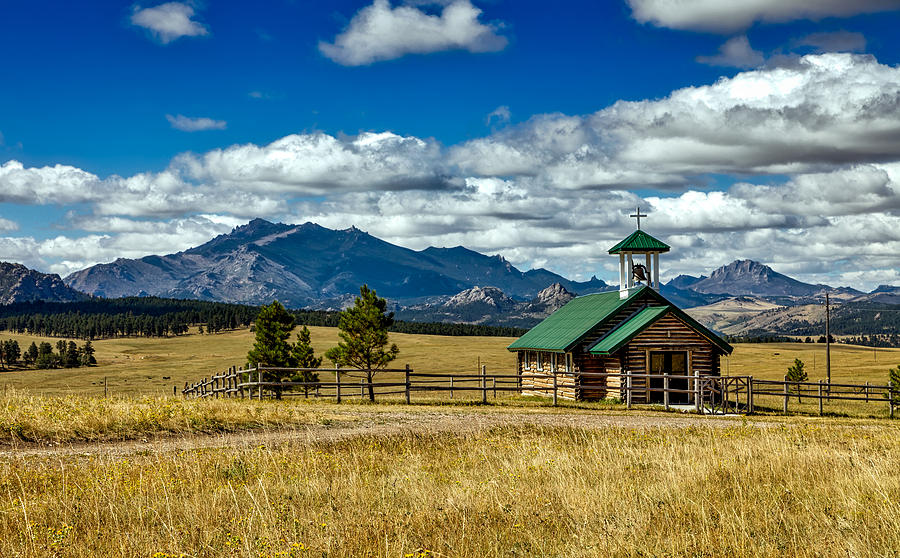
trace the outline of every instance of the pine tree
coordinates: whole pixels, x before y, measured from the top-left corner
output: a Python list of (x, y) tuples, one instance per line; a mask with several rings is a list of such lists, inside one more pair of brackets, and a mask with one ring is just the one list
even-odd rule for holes
[(377, 296), (376, 292), (363, 285), (360, 289), (360, 295), (356, 298), (353, 306), (341, 312), (339, 325), (342, 342), (327, 351), (325, 356), (337, 365), (354, 367), (365, 371), (368, 385), (370, 401), (375, 401), (373, 379), (376, 372), (384, 368), (397, 357), (399, 350), (396, 344), (388, 344), (388, 330), (393, 323), (393, 312), (386, 313), (386, 300)]
[(76, 343), (70, 340), (67, 344), (63, 364), (64, 367), (69, 368), (74, 368), (80, 366), (80, 355)]
[(890, 396), (893, 400), (894, 405), (900, 405), (900, 364), (896, 368), (890, 369), (889, 376)]
[(57, 355), (53, 354), (53, 348), (51, 344), (47, 342), (42, 342), (38, 348), (38, 354), (35, 363), (37, 368), (44, 369), (54, 368), (58, 367), (58, 359)]
[(30, 365), (35, 364), (38, 357), (38, 348), (35, 342), (32, 342), (28, 348), (25, 353), (24, 360), (26, 365)]
[(90, 340), (87, 340), (79, 351), (80, 357), (80, 366), (90, 366), (96, 364), (96, 360), (94, 356), (95, 351)]
[(21, 350), (17, 340), (7, 340), (4, 344), (4, 350), (6, 363), (11, 366), (16, 365), (21, 355)]
[[(247, 357), (250, 366), (292, 367), (291, 346), (287, 341), (294, 326), (295, 321), (294, 316), (287, 311), (276, 299), (270, 305), (262, 307), (256, 319), (255, 326), (255, 342)], [(279, 373), (265, 372), (263, 376), (263, 381), (270, 382), (279, 381), (281, 378)], [(281, 391), (276, 389), (276, 397), (281, 398)], [(210, 331), (211, 323), (207, 330)]]
[[(788, 368), (786, 376), (786, 381), (793, 382), (805, 382), (808, 380), (808, 376), (804, 369), (804, 363), (799, 358), (795, 358), (794, 364)], [(802, 401), (801, 396), (800, 398), (801, 387), (797, 385), (798, 401)]]
[[(296, 342), (291, 346), (291, 355), (292, 365), (301, 368), (318, 368), (322, 362), (322, 357), (316, 357), (313, 348), (310, 343), (310, 332), (306, 326), (303, 326), (298, 333)], [(319, 377), (318, 373), (310, 371), (299, 371), (289, 379), (294, 382), (315, 383), (319, 382)], [(304, 395), (308, 397), (309, 389), (310, 386), (304, 386)]]

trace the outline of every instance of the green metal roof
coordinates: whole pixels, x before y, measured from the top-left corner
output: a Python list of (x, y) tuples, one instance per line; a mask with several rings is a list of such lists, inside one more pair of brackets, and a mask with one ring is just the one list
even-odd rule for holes
[[(629, 324), (644, 312), (650, 311), (661, 312), (646, 325), (648, 325), (664, 313), (660, 308), (665, 308), (698, 333), (706, 338), (726, 354), (730, 354), (734, 350), (730, 345), (670, 302), (656, 291), (646, 286), (631, 289), (628, 298), (621, 299), (618, 291), (588, 295), (575, 298), (545, 319), (507, 347), (511, 350), (530, 349), (557, 352), (566, 352), (579, 342), (591, 329), (616, 315), (618, 311), (642, 293), (650, 295), (661, 305), (646, 308), (616, 328), (606, 336), (604, 340)], [(644, 319), (648, 319), (653, 314), (648, 313)], [(641, 323), (635, 321), (635, 328)], [(621, 335), (627, 335), (624, 330)]]
[(626, 238), (609, 250), (609, 254), (617, 254), (621, 252), (667, 252), (671, 249), (669, 246), (643, 231), (638, 229)]
[(643, 309), (611, 331), (590, 348), (589, 353), (597, 355), (608, 355), (615, 352), (668, 312), (672, 308), (669, 306), (654, 306)]
[(530, 349), (561, 352), (567, 350), (598, 324), (613, 315), (644, 289), (634, 289), (627, 298), (621, 299), (618, 291), (595, 294), (577, 297), (549, 316), (507, 347), (509, 350)]

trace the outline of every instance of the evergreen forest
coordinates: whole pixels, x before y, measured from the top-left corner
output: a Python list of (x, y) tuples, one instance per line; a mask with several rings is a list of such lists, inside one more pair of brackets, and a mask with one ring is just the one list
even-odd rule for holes
[[(167, 337), (185, 334), (191, 326), (198, 326), (201, 333), (214, 333), (250, 326), (259, 312), (259, 307), (246, 305), (184, 299), (172, 299), (156, 297), (129, 297), (110, 299), (96, 297), (86, 301), (66, 303), (32, 302), (0, 306), (0, 330), (22, 334), (90, 340), (125, 337)], [(504, 336), (517, 337), (527, 330), (514, 327), (443, 323), (427, 323), (395, 321), (391, 328), (392, 332), (434, 335), (463, 336)], [(338, 327), (340, 313), (336, 311), (310, 310), (292, 310), (298, 325)]]

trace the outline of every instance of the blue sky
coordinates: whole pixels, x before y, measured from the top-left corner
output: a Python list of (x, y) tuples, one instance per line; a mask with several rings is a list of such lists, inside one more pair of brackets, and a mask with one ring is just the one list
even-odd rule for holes
[(880, 283), (900, 283), (900, 185), (900, 73), (897, 69), (900, 1), (868, 0), (853, 3), (757, 0), (733, 8), (712, 0), (656, 0), (544, 2), (499, 0), (389, 1), (149, 2), (96, 2), (88, 3), (6, 1), (0, 43), (5, 54), (0, 101), (0, 258), (63, 274), (100, 261), (183, 250), (256, 216), (288, 222), (314, 221), (335, 228), (355, 226), (414, 249), (462, 244), (486, 253), (501, 253), (520, 267), (544, 266), (574, 278), (615, 277), (605, 247), (630, 232), (629, 209), (639, 204), (651, 212), (645, 228), (674, 245), (666, 275), (707, 272), (734, 259), (753, 258), (806, 280), (870, 288)]

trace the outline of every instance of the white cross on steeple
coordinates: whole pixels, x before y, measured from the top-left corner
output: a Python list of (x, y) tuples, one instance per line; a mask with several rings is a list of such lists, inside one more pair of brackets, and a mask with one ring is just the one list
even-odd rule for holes
[(645, 214), (641, 214), (640, 209), (641, 208), (637, 207), (636, 212), (636, 214), (633, 214), (628, 217), (636, 218), (637, 220), (637, 229), (640, 230), (640, 221), (641, 217), (647, 217), (647, 215)]

